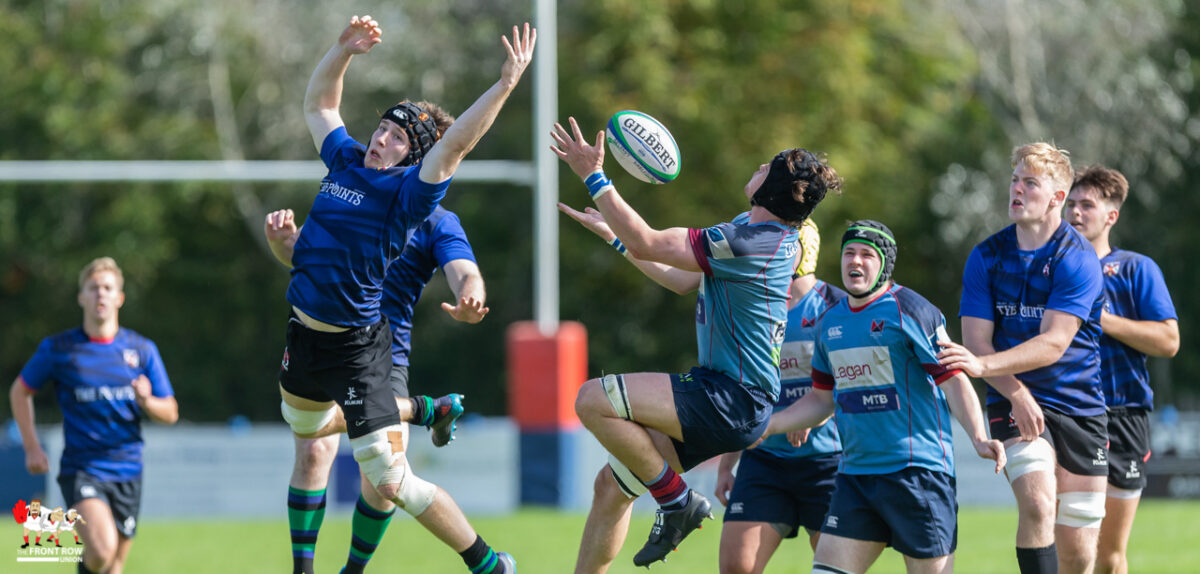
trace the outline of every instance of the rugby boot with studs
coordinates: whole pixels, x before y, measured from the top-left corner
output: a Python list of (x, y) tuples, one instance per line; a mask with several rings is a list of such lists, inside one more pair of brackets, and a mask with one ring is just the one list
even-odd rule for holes
[(456, 429), (456, 421), (464, 412), (462, 401), (464, 397), (460, 394), (454, 393), (433, 400), (433, 421), (429, 426), (432, 432), (432, 441), (435, 447), (443, 447), (454, 439), (454, 433)]
[(703, 519), (712, 519), (711, 504), (705, 497), (695, 490), (689, 490), (688, 501), (682, 508), (675, 510), (657, 509), (655, 522), (646, 543), (633, 559), (635, 566), (644, 566), (648, 568), (653, 562), (664, 560), (670, 552), (676, 549), (683, 539), (696, 529), (701, 528)]

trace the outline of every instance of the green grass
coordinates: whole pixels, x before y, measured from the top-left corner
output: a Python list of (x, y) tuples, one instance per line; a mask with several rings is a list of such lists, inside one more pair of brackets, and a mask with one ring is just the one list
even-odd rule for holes
[[(290, 572), (291, 564), (286, 520), (236, 522), (166, 522), (143, 520), (125, 572), (130, 574)], [(530, 509), (509, 516), (473, 518), (474, 527), (495, 547), (515, 554), (521, 574), (561, 574), (572, 570), (584, 522), (583, 514)], [(1135, 523), (1129, 555), (1131, 572), (1197, 572), (1200, 567), (1200, 502), (1144, 501)], [(967, 573), (1011, 573), (1017, 571), (1013, 547), (1016, 519), (1015, 510), (1006, 508), (964, 508), (960, 514), (960, 533), (955, 570)], [(408, 517), (397, 515), (367, 572), (398, 572), (445, 573), (466, 572), (459, 557)], [(691, 536), (665, 565), (656, 565), (652, 570), (662, 573), (716, 573), (720, 518)], [(317, 572), (336, 573), (346, 558), (349, 535), (349, 517), (329, 516), (322, 529), (317, 552)], [(805, 542), (786, 540), (767, 568), (768, 573), (808, 573), (812, 555)], [(636, 513), (628, 540), (610, 572), (616, 574), (646, 571), (632, 567), (631, 558), (646, 537), (653, 516)], [(890, 573), (904, 571), (901, 556), (887, 549), (871, 572)], [(74, 571), (66, 566), (39, 565), (37, 572)]]

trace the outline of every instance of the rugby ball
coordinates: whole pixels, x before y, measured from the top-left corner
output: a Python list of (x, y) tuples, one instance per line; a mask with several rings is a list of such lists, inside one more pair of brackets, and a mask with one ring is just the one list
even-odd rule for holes
[(680, 151), (673, 137), (664, 125), (649, 115), (637, 111), (625, 110), (618, 112), (611, 117), (606, 128), (606, 141), (610, 153), (625, 170), (638, 179), (647, 183), (660, 184), (674, 180), (679, 175), (681, 168)]

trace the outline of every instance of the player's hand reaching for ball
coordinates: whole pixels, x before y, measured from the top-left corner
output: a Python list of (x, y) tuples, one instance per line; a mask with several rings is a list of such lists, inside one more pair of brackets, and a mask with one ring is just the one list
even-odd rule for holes
[(479, 323), (490, 310), (488, 307), (484, 306), (484, 301), (472, 297), (463, 296), (455, 305), (443, 302), (440, 307), (445, 311), (453, 318), (458, 321), (471, 324)]
[(604, 131), (597, 132), (595, 144), (589, 144), (583, 135), (575, 119), (570, 116), (569, 123), (571, 129), (570, 133), (561, 124), (556, 122), (551, 134), (556, 143), (549, 148), (561, 159), (569, 165), (574, 173), (582, 179), (597, 171), (602, 171), (604, 158)]
[(513, 26), (512, 41), (507, 37), (502, 37), (502, 41), (507, 54), (507, 58), (501, 69), (501, 82), (509, 89), (515, 87), (527, 67), (532, 61), (537, 38), (537, 29), (531, 27), (527, 21), (524, 25), (523, 34), (518, 26)]
[(579, 223), (584, 227), (598, 236), (606, 242), (611, 242), (615, 235), (599, 211), (591, 207), (586, 207), (582, 212), (575, 210), (560, 201), (557, 205), (559, 210)]

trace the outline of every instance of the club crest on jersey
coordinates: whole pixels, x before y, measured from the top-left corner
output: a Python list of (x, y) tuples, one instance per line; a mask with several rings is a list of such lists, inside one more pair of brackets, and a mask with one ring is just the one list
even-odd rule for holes
[(124, 361), (129, 367), (135, 369), (140, 366), (140, 357), (138, 353), (135, 349), (124, 349), (123, 354)]
[(815, 323), (815, 319), (811, 319), (806, 317), (802, 317), (801, 323), (801, 327), (804, 328), (812, 327)]
[(870, 328), (870, 333), (882, 333), (884, 329), (884, 324), (885, 324), (883, 320), (872, 320)]
[(1042, 269), (1042, 273), (1044, 277), (1049, 277), (1050, 275), (1050, 264), (1046, 263)]
[(1106, 276), (1114, 276), (1119, 273), (1120, 263), (1118, 262), (1110, 262), (1104, 264), (1103, 269), (1103, 274)]
[(287, 371), (289, 367), (290, 359), (289, 353), (287, 348), (285, 347), (281, 364), (282, 371)]

